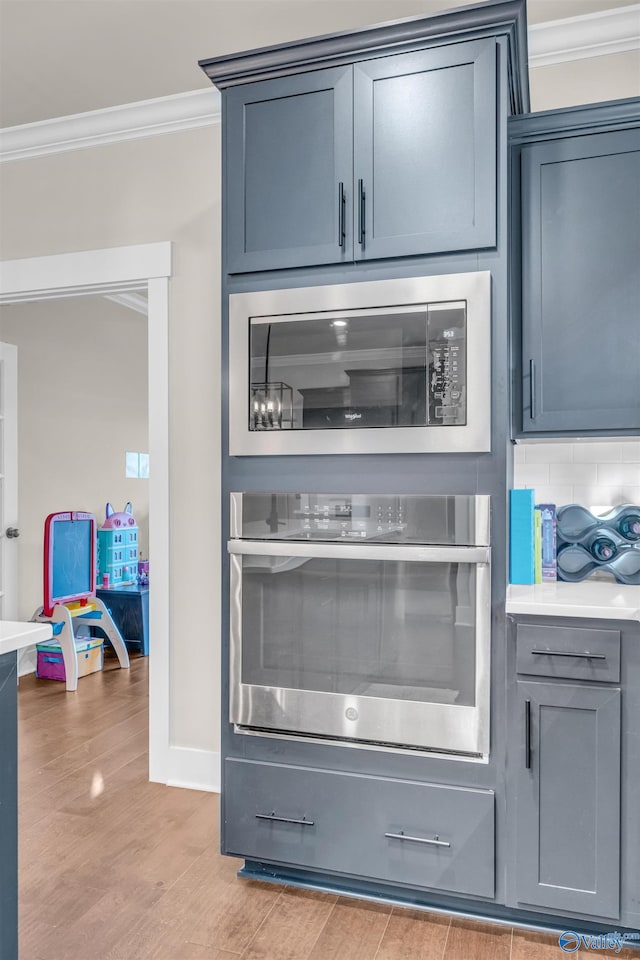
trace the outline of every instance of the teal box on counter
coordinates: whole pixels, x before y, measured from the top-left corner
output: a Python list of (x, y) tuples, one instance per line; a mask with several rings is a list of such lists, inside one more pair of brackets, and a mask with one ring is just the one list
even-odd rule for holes
[(509, 576), (510, 584), (535, 584), (535, 527), (534, 520), (535, 498), (535, 491), (531, 489), (511, 489), (510, 494), (510, 528), (509, 543), (510, 547)]

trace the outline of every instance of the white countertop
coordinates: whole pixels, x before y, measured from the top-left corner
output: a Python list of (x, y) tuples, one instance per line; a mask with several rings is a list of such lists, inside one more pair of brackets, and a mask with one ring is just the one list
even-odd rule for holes
[(506, 612), (512, 614), (541, 615), (561, 617), (575, 617), (622, 620), (640, 620), (640, 586), (621, 585), (614, 582), (597, 581), (588, 579), (579, 583), (558, 582), (535, 585), (509, 585), (507, 589)]
[(52, 635), (51, 625), (47, 623), (19, 622), (0, 620), (0, 655), (11, 652), (39, 643), (47, 641)]

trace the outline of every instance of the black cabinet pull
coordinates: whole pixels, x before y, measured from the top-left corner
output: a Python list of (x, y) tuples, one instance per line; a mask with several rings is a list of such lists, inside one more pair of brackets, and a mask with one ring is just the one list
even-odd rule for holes
[(339, 182), (338, 189), (338, 242), (340, 247), (344, 247), (345, 241), (345, 208), (346, 202), (343, 182)]
[(273, 811), (269, 814), (256, 814), (255, 817), (257, 819), (293, 824), (304, 826), (314, 826), (314, 821), (306, 819), (306, 816), (301, 819), (290, 818), (277, 816)]
[(579, 658), (593, 660), (606, 660), (606, 656), (601, 654), (593, 654), (586, 652), (580, 652), (544, 650), (532, 649), (531, 652), (532, 655), (540, 655), (556, 657), (560, 657)]
[(362, 179), (358, 179), (358, 241), (363, 247), (365, 242), (365, 197), (364, 184)]
[(529, 363), (530, 391), (530, 419), (533, 420), (536, 418), (536, 404), (535, 381), (535, 361), (530, 358)]
[(531, 769), (531, 702), (528, 698), (525, 702), (525, 765), (526, 769)]

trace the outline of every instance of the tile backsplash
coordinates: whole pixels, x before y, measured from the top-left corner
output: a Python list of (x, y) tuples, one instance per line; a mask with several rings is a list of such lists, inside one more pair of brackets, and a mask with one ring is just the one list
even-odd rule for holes
[(611, 507), (623, 503), (640, 504), (640, 440), (628, 440), (579, 441), (573, 442), (557, 441), (545, 443), (516, 444), (514, 454), (514, 487), (534, 488), (536, 503), (551, 502), (559, 506), (570, 503), (579, 503), (587, 507)]

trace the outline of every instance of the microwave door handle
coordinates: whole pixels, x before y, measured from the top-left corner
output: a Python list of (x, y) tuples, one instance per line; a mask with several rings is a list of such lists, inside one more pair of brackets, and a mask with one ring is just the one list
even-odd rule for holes
[(488, 546), (436, 546), (381, 544), (358, 544), (350, 542), (319, 542), (309, 543), (301, 541), (263, 540), (258, 541), (244, 540), (230, 540), (228, 544), (228, 552), (233, 555), (338, 559), (364, 559), (413, 562), (461, 563), (474, 564), (489, 564), (491, 551)]

